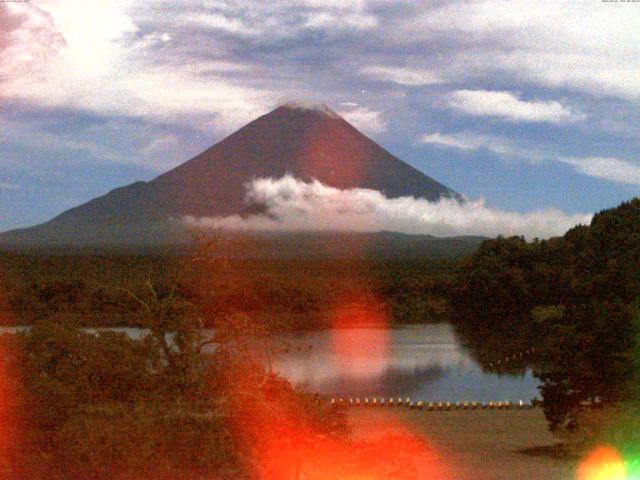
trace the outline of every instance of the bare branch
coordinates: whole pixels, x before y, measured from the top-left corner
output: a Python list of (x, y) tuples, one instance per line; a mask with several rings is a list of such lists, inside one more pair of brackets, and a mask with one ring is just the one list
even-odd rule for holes
[(156, 301), (158, 300), (158, 297), (157, 292), (151, 280), (151, 268), (149, 268), (146, 285), (147, 285)]
[(139, 298), (137, 295), (130, 290), (126, 288), (122, 287), (116, 287), (117, 290), (121, 290), (128, 294), (135, 300), (143, 306), (147, 312), (147, 313), (151, 313), (151, 309), (148, 303)]

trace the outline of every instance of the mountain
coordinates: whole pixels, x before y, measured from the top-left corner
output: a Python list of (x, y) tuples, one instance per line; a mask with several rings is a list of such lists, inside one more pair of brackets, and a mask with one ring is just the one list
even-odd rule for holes
[(245, 198), (245, 185), (253, 179), (264, 177), (279, 178), (287, 174), (306, 181), (314, 179), (341, 189), (358, 187), (379, 190), (388, 197), (412, 196), (434, 201), (442, 197), (452, 197), (463, 201), (460, 195), (397, 158), (371, 140), (326, 106), (289, 103), (258, 118), (190, 160), (148, 182), (138, 182), (119, 188), (63, 213), (44, 224), (0, 234), (0, 245), (23, 246), (140, 245), (180, 242), (185, 239), (185, 231), (179, 219), (185, 216), (220, 216), (260, 211), (258, 206), (247, 205)]
[(461, 236), (442, 238), (426, 235), (411, 235), (388, 231), (372, 232), (319, 232), (293, 232), (285, 233), (261, 232), (245, 233), (225, 238), (223, 242), (222, 254), (231, 259), (247, 259), (258, 260), (275, 259), (298, 260), (328, 260), (364, 259), (387, 260), (438, 259), (451, 259), (463, 257), (474, 253), (487, 238), (476, 236)]

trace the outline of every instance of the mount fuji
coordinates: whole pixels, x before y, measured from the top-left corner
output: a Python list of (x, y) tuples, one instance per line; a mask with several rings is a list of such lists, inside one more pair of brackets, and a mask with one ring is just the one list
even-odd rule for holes
[(399, 159), (367, 137), (327, 106), (294, 102), (283, 105), (253, 121), (193, 158), (148, 182), (140, 181), (113, 190), (105, 195), (66, 211), (45, 223), (0, 234), (0, 245), (19, 247), (109, 246), (144, 245), (179, 243), (186, 238), (185, 226), (178, 220), (187, 217), (207, 217), (259, 213), (260, 206), (247, 204), (246, 185), (256, 178), (278, 178), (289, 175), (304, 181), (318, 180), (324, 184), (341, 189), (360, 188), (377, 190), (389, 198), (408, 196), (434, 201), (444, 197), (464, 201), (462, 196)]

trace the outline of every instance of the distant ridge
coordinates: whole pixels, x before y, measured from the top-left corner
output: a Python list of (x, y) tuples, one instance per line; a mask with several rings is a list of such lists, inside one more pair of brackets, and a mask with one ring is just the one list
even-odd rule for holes
[[(229, 232), (222, 238), (217, 234), (220, 245), (213, 254), (231, 260), (387, 260), (454, 259), (474, 253), (483, 241), (488, 238), (475, 236), (435, 237), (428, 235), (411, 235), (393, 232), (328, 232), (324, 231), (304, 232), (266, 232)], [(9, 252), (42, 255), (65, 256), (63, 255), (128, 254), (141, 255), (190, 254), (192, 244), (175, 242), (165, 243), (153, 243), (121, 244), (92, 242), (87, 244), (14, 246), (6, 245), (0, 249)]]
[(279, 178), (288, 174), (305, 181), (317, 180), (336, 188), (365, 188), (377, 190), (390, 198), (409, 196), (435, 201), (442, 197), (453, 198), (463, 201), (462, 196), (394, 156), (360, 132), (327, 106), (302, 102), (290, 102), (258, 118), (190, 160), (148, 182), (138, 182), (119, 188), (63, 213), (42, 225), (0, 233), (0, 245), (15, 247), (143, 245), (181, 243), (188, 237), (180, 220), (185, 216), (222, 216), (247, 212), (256, 207), (245, 204), (245, 185), (254, 179), (265, 177)]

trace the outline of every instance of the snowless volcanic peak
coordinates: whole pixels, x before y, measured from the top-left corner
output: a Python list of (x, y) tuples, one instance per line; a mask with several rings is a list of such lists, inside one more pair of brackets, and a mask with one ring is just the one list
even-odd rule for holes
[(45, 224), (0, 235), (0, 243), (25, 241), (29, 243), (45, 239), (59, 243), (97, 238), (127, 244), (132, 237), (141, 242), (141, 232), (147, 232), (152, 224), (156, 237), (163, 237), (161, 224), (167, 224), (169, 219), (180, 219), (186, 216), (202, 217), (222, 216), (246, 212), (248, 207), (246, 198), (247, 184), (258, 178), (280, 178), (287, 174), (304, 181), (316, 180), (339, 189), (364, 188), (378, 190), (389, 198), (409, 196), (435, 201), (442, 197), (462, 198), (459, 194), (397, 158), (363, 134), (325, 105), (297, 101), (285, 104), (253, 121), (190, 160), (148, 182), (138, 182), (119, 188), (63, 213)]

